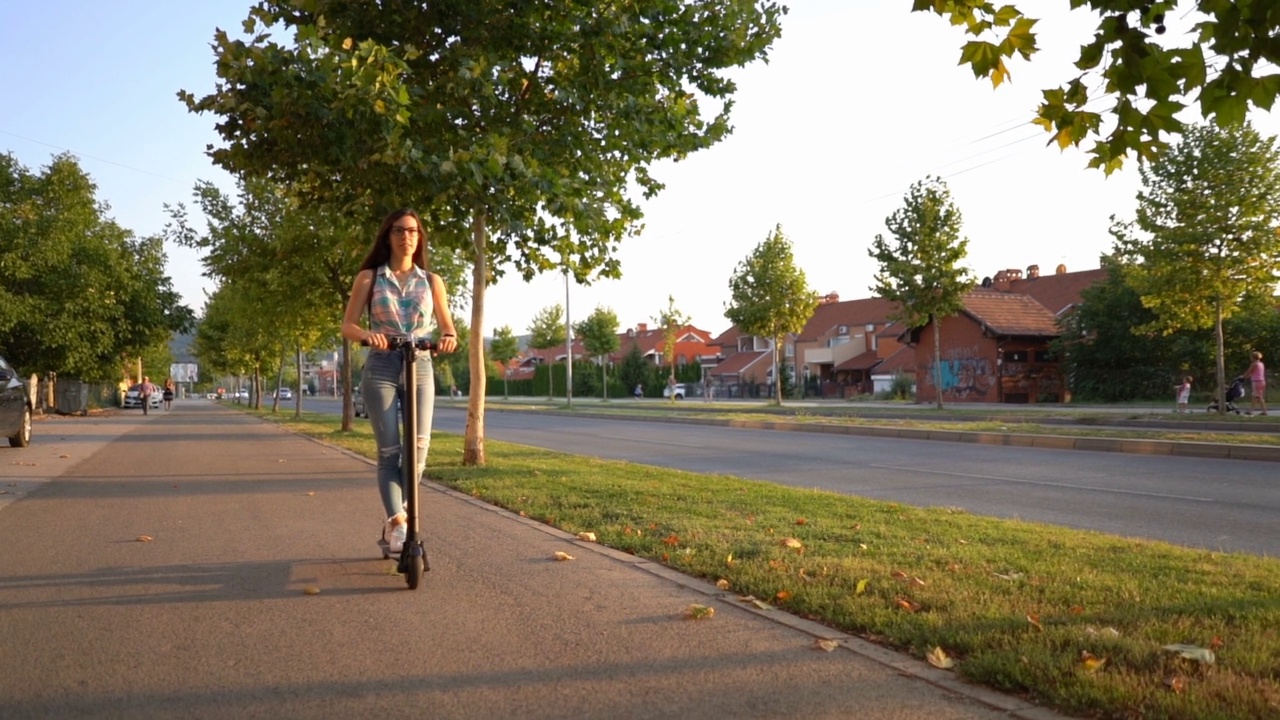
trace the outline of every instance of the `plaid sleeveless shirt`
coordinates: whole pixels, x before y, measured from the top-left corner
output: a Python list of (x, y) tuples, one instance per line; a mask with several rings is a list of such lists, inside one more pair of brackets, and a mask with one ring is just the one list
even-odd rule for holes
[(369, 303), (370, 328), (372, 332), (394, 335), (426, 336), (430, 330), (434, 310), (429, 273), (415, 266), (402, 286), (387, 265), (382, 265), (375, 272)]

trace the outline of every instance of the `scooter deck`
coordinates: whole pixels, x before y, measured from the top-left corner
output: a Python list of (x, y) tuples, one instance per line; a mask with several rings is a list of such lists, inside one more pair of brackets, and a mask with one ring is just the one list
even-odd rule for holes
[(389, 542), (383, 538), (379, 538), (376, 543), (382, 551), (383, 557), (384, 559), (397, 558), (400, 556), (402, 551), (391, 551)]

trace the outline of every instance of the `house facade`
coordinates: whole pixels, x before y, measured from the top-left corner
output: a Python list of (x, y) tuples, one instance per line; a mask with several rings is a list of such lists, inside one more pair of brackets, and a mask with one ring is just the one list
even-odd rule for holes
[[(831, 293), (823, 298), (810, 320), (795, 339), (795, 355), (799, 370), (798, 377), (808, 393), (824, 397), (849, 397), (873, 392), (872, 374), (880, 364), (903, 347), (902, 335), (905, 329), (890, 318), (897, 309), (897, 304), (879, 297), (840, 302), (838, 295)], [(910, 363), (906, 363), (906, 370), (913, 371)]]
[(902, 336), (914, 348), (918, 402), (936, 402), (940, 394), (944, 402), (1027, 403), (1068, 402), (1070, 398), (1059, 360), (1049, 345), (1059, 334), (1059, 320), (1079, 303), (1082, 290), (1105, 278), (1105, 269), (1068, 273), (1061, 264), (1053, 275), (1041, 276), (1037, 265), (1031, 265), (1025, 275), (1018, 269), (1002, 270), (965, 296), (962, 312), (939, 321), (940, 364), (935, 360), (933, 324), (911, 329)]

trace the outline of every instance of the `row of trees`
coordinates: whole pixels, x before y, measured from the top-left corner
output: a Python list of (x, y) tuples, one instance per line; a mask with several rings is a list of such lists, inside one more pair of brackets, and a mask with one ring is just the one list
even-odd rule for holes
[(160, 237), (138, 238), (108, 217), (110, 207), (96, 199), (96, 186), (71, 155), (59, 155), (38, 172), (24, 167), (10, 154), (0, 155), (0, 352), (22, 372), (113, 384), (130, 375), (139, 361), (153, 376), (166, 373), (172, 360), (167, 344), (173, 333), (189, 331), (195, 317), (181, 301), (165, 271), (163, 243)]

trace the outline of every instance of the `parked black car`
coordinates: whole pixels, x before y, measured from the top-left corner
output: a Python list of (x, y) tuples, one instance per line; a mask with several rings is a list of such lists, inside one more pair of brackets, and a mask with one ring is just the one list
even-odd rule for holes
[(0, 356), (0, 436), (7, 437), (12, 447), (25, 447), (29, 445), (31, 437), (33, 404), (31, 395), (19, 374)]

